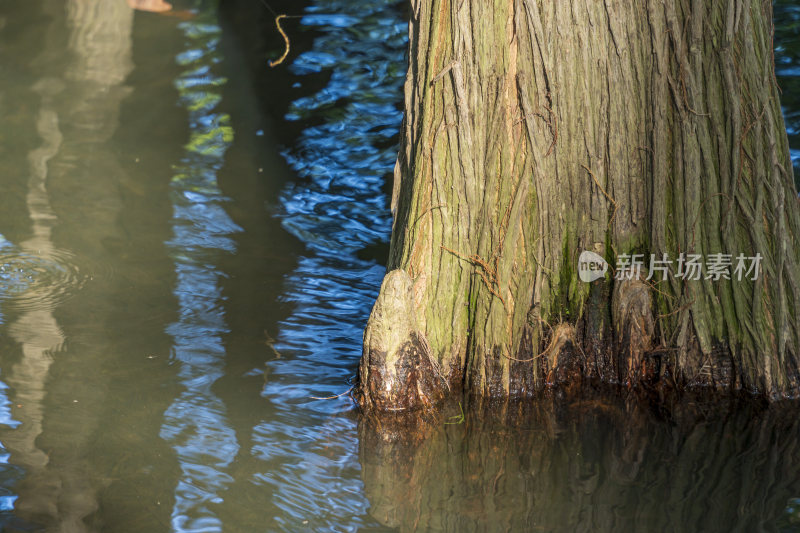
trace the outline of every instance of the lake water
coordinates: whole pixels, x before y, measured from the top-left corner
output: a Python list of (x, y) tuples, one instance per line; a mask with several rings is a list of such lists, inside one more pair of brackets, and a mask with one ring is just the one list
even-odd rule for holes
[[(358, 362), (362, 329), (382, 278), (390, 228), (387, 191), (400, 126), (407, 37), (405, 4), (381, 0), (316, 0), (269, 3), (278, 12), (305, 16), (282, 21), (293, 45), (286, 62), (272, 69), (266, 63), (283, 53), (283, 41), (270, 25), (274, 14), (260, 1), (175, 2), (179, 12), (169, 16), (132, 11), (123, 0), (6, 0), (0, 4), (0, 370), (0, 530), (5, 531), (113, 532), (310, 531), (800, 531), (800, 418), (795, 413), (748, 403), (711, 407), (700, 400), (673, 407), (614, 395), (542, 398), (536, 403), (492, 405), (448, 405), (449, 422), (421, 428), (415, 438), (386, 439), (386, 429), (360, 418), (347, 394)], [(792, 147), (800, 148), (800, 8), (781, 1), (776, 6), (778, 67)]]

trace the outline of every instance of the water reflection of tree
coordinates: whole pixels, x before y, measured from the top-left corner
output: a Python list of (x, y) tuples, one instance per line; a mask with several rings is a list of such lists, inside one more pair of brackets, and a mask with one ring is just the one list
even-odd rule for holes
[(777, 520), (791, 520), (786, 504), (800, 493), (800, 447), (796, 440), (800, 424), (796, 415), (744, 405), (734, 405), (704, 413), (704, 406), (692, 403), (667, 413), (655, 413), (638, 401), (581, 399), (571, 402), (546, 399), (534, 404), (509, 404), (470, 410), (463, 425), (436, 423), (414, 438), (389, 438), (386, 421), (366, 420), (360, 425), (363, 477), (373, 516), (385, 525), (407, 531), (664, 531), (668, 530), (727, 531), (771, 530)]
[[(120, 221), (132, 196), (126, 186), (128, 173), (109, 143), (118, 129), (120, 108), (130, 89), (123, 84), (132, 68), (132, 11), (123, 1), (51, 0), (15, 9), (46, 17), (50, 25), (40, 29), (45, 36), (29, 67), (32, 75), (29, 85), (24, 77), (14, 81), (36, 105), (32, 114), (39, 140), (28, 153), (30, 165), (26, 205), (31, 222), (30, 236), (19, 244), (21, 249), (57, 265), (61, 263), (94, 278), (86, 287), (63, 287), (74, 295), (67, 303), (58, 299), (33, 299), (7, 330), (21, 346), (22, 357), (4, 375), (12, 386), (13, 414), (22, 424), (0, 434), (14, 464), (24, 467), (24, 478), (16, 486), (15, 512), (19, 517), (57, 531), (82, 531), (96, 528), (100, 517), (90, 518), (101, 506), (99, 492), (113, 482), (100, 467), (109, 461), (124, 463), (119, 457), (94, 455), (109, 444), (98, 437), (109, 423), (107, 404), (118, 405), (108, 393), (114, 370), (120, 370), (120, 353), (131, 353), (124, 324), (135, 326), (120, 319), (115, 328), (106, 328), (111, 316), (140, 315), (149, 289), (140, 285), (134, 294), (120, 294), (131, 282), (131, 262), (138, 254), (121, 254), (121, 244), (129, 237)], [(150, 341), (143, 328), (138, 328), (137, 346), (144, 350)], [(142, 411), (159, 405), (152, 397)], [(150, 211), (150, 220), (156, 220), (156, 206)], [(147, 184), (138, 184), (139, 191), (146, 191)], [(154, 255), (149, 248), (138, 253)], [(104, 275), (115, 270), (117, 277)]]
[[(26, 203), (32, 223), (32, 236), (19, 246), (24, 250), (55, 262), (64, 258), (52, 238), (58, 219), (52, 206), (50, 185), (62, 180), (67, 170), (64, 165), (73, 166), (78, 152), (69, 148), (107, 140), (116, 127), (116, 115), (124, 91), (118, 89), (132, 67), (130, 34), (132, 18), (130, 9), (118, 2), (91, 2), (72, 0), (66, 3), (68, 24), (70, 61), (57, 67), (65, 67), (63, 79), (58, 77), (59, 68), (47, 72), (33, 87), (40, 97), (41, 102), (36, 121), (42, 144), (29, 153), (31, 172)], [(53, 363), (65, 337), (55, 317), (55, 303), (42, 298), (37, 304), (32, 304), (9, 328), (12, 337), (22, 345), (23, 357), (11, 369), (7, 382), (15, 388), (16, 416), (22, 423), (20, 427), (4, 435), (3, 439), (15, 463), (25, 467), (27, 475), (20, 485), (16, 510), (24, 517), (59, 525), (61, 530), (78, 531), (85, 529), (82, 520), (98, 507), (92, 481), (85, 474), (87, 459), (74, 455), (93, 428), (90, 424), (62, 435), (58, 450), (70, 449), (71, 455), (67, 461), (60, 461), (40, 448), (44, 426), (48, 424), (44, 406), (45, 391)], [(50, 67), (47, 61), (64, 50), (45, 49), (39, 59)], [(110, 217), (92, 221), (107, 229), (116, 212), (111, 204)], [(54, 12), (64, 4), (44, 6)]]
[(226, 353), (223, 336), (229, 331), (222, 302), (221, 281), (227, 274), (218, 266), (225, 256), (236, 252), (236, 243), (231, 237), (242, 230), (232, 221), (224, 206), (230, 200), (221, 194), (216, 175), (225, 162), (225, 153), (233, 141), (233, 131), (228, 114), (216, 109), (222, 98), (221, 90), (228, 80), (215, 72), (214, 65), (222, 59), (217, 47), (221, 30), (207, 13), (193, 21), (180, 24), (186, 38), (186, 48), (177, 58), (182, 70), (175, 82), (180, 101), (188, 113), (190, 132), (189, 141), (171, 179), (173, 211), (173, 237), (168, 243), (173, 261), (176, 280), (174, 294), (179, 306), (179, 319), (166, 329), (174, 340), (174, 357), (182, 390), (164, 413), (160, 437), (169, 443), (178, 459), (181, 471), (174, 489), (174, 505), (172, 511), (172, 527), (179, 531), (213, 530), (223, 527), (217, 511), (227, 489), (234, 481), (229, 470), (239, 451), (238, 436), (228, 420), (227, 406), (211, 388), (224, 374)]

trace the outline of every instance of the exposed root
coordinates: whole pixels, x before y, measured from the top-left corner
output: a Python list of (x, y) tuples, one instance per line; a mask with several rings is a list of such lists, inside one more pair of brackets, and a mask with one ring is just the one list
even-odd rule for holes
[(620, 381), (631, 384), (643, 379), (643, 362), (646, 354), (652, 349), (655, 330), (655, 324), (650, 287), (641, 279), (625, 280), (616, 281), (613, 292), (611, 308), (612, 316), (612, 322), (616, 335), (617, 350), (619, 359), (618, 371)]
[(572, 348), (576, 349), (586, 358), (577, 340), (575, 328), (571, 324), (561, 323), (555, 327), (548, 349), (548, 369), (546, 379), (548, 385), (558, 382), (578, 382), (582, 371), (579, 363), (576, 368), (575, 353), (570, 353)]
[(413, 299), (413, 284), (407, 272), (399, 269), (391, 272), (385, 277), (377, 300), (372, 310), (364, 335), (364, 348), (359, 369), (358, 397), (360, 405), (367, 410), (398, 412), (430, 409), (443, 398), (448, 385), (417, 322)]

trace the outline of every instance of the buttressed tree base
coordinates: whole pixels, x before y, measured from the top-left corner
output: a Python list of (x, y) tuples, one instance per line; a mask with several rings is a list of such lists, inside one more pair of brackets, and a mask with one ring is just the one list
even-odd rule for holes
[[(394, 223), (388, 271), (365, 331), (359, 390), (364, 408), (403, 410), (433, 405), (450, 391), (462, 389), (484, 396), (525, 396), (544, 388), (587, 378), (639, 387), (709, 387), (721, 392), (743, 390), (775, 399), (798, 396), (800, 344), (800, 213), (774, 71), (772, 5), (768, 0), (499, 0), (413, 0), (411, 13), (409, 67), (405, 88), (405, 115), (393, 192)], [(679, 273), (678, 257), (730, 258), (728, 275), (705, 270), (696, 279)], [(584, 250), (596, 253), (612, 266), (602, 278), (586, 283), (578, 275), (578, 257)], [(760, 270), (736, 277), (733, 271), (737, 256), (758, 257)], [(673, 260), (669, 272), (649, 272), (651, 256)], [(645, 257), (644, 267), (620, 274), (618, 266), (633, 257)]]

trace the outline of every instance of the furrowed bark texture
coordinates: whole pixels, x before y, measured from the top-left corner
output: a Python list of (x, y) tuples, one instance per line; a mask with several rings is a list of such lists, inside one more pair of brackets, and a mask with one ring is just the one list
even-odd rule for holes
[[(680, 387), (696, 385), (749, 390), (775, 397), (797, 395), (800, 287), (798, 280), (798, 203), (773, 67), (771, 2), (759, 0), (569, 0), (414, 0), (412, 4), (405, 118), (395, 175), (390, 270), (403, 270), (410, 278), (416, 329), (449, 383), (483, 395), (525, 395), (549, 383), (587, 376), (620, 383), (657, 379)], [(763, 256), (758, 280), (681, 280), (672, 275), (657, 284), (641, 280), (580, 282), (576, 262), (582, 250), (596, 251), (614, 266), (619, 255), (637, 253), (677, 259), (680, 254)], [(367, 330), (407, 319), (374, 312)], [(364, 358), (369, 358), (371, 344), (365, 341)], [(369, 381), (362, 368), (362, 392)]]

